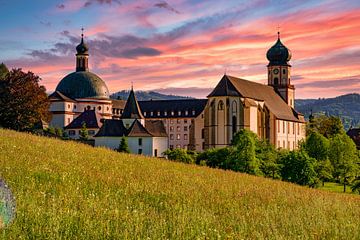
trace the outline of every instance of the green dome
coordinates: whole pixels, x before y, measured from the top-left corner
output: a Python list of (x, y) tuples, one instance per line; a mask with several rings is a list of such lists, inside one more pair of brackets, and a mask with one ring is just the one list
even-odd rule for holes
[(62, 93), (66, 96), (74, 99), (79, 98), (94, 98), (105, 99), (103, 98), (109, 99), (109, 91), (104, 81), (100, 77), (93, 73), (86, 71), (75, 72), (71, 73), (63, 78), (57, 86), (56, 90)]

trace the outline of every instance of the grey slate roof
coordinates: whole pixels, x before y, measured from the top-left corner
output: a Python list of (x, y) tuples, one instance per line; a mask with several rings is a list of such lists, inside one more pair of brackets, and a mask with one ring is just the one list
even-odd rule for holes
[(122, 119), (142, 119), (144, 118), (142, 114), (134, 92), (132, 88), (131, 90), (128, 99), (127, 99), (125, 107), (123, 112), (121, 116)]
[(145, 127), (136, 119), (129, 129), (125, 128), (122, 120), (105, 119), (103, 124), (99, 131), (95, 137), (120, 137), (124, 136), (133, 137), (167, 137), (166, 131), (163, 122), (160, 120), (145, 120)]
[(83, 112), (75, 119), (68, 125), (64, 128), (67, 129), (78, 129), (82, 128), (83, 123), (85, 123), (87, 128), (100, 128), (102, 125), (102, 121), (101, 123), (102, 116), (94, 110), (87, 110)]
[(112, 100), (112, 108), (119, 109), (124, 109), (126, 104), (126, 100), (121, 100), (115, 99), (117, 100), (113, 99)]
[[(207, 99), (182, 99), (178, 100), (157, 100), (143, 101), (139, 101), (139, 105), (143, 113), (146, 112), (146, 118), (177, 118), (182, 117), (180, 118), (186, 117), (190, 118), (192, 117), (196, 117), (203, 112), (207, 102)], [(186, 116), (185, 113), (187, 110), (188, 114)], [(153, 112), (153, 115), (151, 116), (150, 112)], [(195, 110), (195, 114), (191, 113)], [(160, 115), (157, 115), (159, 111)], [(171, 114), (173, 111), (174, 115)], [(180, 110), (180, 115), (178, 114)], [(166, 111), (166, 116), (165, 114)]]
[(66, 101), (69, 102), (76, 102), (75, 100), (70, 98), (66, 96), (60, 92), (58, 91), (53, 92), (50, 96), (49, 94), (49, 99), (52, 100)]
[(260, 101), (264, 101), (265, 104), (274, 115), (279, 119), (300, 122), (304, 122), (298, 118), (299, 114), (284, 101), (276, 92), (273, 87), (238, 78), (227, 75), (225, 74), (218, 84), (208, 97), (219, 96), (238, 96), (246, 98), (249, 98)]

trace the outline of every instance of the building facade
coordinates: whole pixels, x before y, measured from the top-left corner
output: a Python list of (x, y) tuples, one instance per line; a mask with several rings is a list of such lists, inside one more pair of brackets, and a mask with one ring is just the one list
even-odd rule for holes
[(88, 64), (89, 53), (88, 55), (89, 48), (84, 42), (82, 34), (81, 42), (76, 48), (77, 53), (76, 56), (76, 71), (69, 74), (62, 79), (57, 86), (55, 92), (49, 96), (50, 104), (50, 111), (52, 115), (52, 119), (50, 122), (50, 126), (62, 128), (66, 127), (82, 113), (87, 110), (92, 110), (101, 115), (102, 118), (107, 119), (112, 118), (112, 101), (109, 97), (109, 91), (104, 81), (97, 75), (89, 71)]
[(305, 121), (303, 115), (294, 110), (295, 87), (291, 83), (290, 71), (291, 67), (289, 63), (291, 57), (291, 53), (282, 43), (279, 36), (277, 42), (267, 51), (267, 57), (269, 61), (268, 67), (268, 84), (265, 85), (226, 75), (225, 74), (216, 87), (208, 96), (208, 102), (205, 109), (205, 148), (217, 148), (229, 146), (235, 133), (241, 129), (247, 129), (252, 131), (261, 139), (265, 139), (278, 148), (283, 148), (291, 150), (296, 149), (300, 141), (305, 138)]
[(147, 119), (161, 120), (164, 124), (169, 139), (168, 148), (170, 149), (181, 148), (190, 150), (203, 151), (204, 141), (203, 135), (201, 135), (204, 128), (204, 109), (208, 99), (182, 99), (180, 100), (163, 100), (139, 101), (139, 105), (143, 115)]
[(126, 102), (126, 104), (120, 119), (119, 120), (113, 119), (104, 120), (103, 124), (95, 136), (95, 146), (108, 147), (106, 148), (116, 149), (119, 147), (121, 139), (124, 137), (127, 139), (128, 145), (131, 153), (157, 157), (163, 157), (163, 153), (168, 149), (168, 137), (163, 122), (160, 120), (147, 120), (143, 116), (133, 90), (132, 89)]

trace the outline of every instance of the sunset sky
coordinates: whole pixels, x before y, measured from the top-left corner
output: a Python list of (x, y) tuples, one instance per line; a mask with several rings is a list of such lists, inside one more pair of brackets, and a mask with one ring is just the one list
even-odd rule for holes
[(33, 71), (42, 78), (42, 83), (50, 93), (65, 75), (75, 70), (75, 48), (80, 40), (81, 28), (84, 27), (85, 40), (90, 48), (90, 70), (104, 79), (111, 92), (130, 88), (132, 81), (136, 90), (156, 90), (160, 92), (204, 98), (217, 83), (225, 72), (230, 75), (262, 83), (267, 81), (267, 66), (266, 52), (276, 41), (278, 28), (280, 29), (282, 42), (292, 51), (292, 83), (296, 86), (296, 98), (308, 98), (331, 97), (347, 93), (360, 93), (360, 1), (299, 1), (275, 1), (255, 0), (251, 1), (227, 0), (222, 1), (216, 0), (198, 1), (192, 0), (152, 1), (98, 0), (0, 0), (0, 62), (4, 62), (10, 68), (20, 68)]

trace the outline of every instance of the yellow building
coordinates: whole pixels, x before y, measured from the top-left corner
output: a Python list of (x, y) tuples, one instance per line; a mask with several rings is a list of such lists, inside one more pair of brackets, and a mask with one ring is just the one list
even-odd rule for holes
[(277, 148), (296, 149), (300, 141), (305, 138), (305, 121), (303, 115), (294, 110), (295, 87), (291, 83), (290, 70), (292, 66), (288, 63), (291, 58), (291, 52), (283, 45), (279, 36), (277, 42), (267, 51), (268, 67), (268, 84), (265, 85), (226, 75), (225, 74), (213, 91), (208, 96), (208, 102), (205, 108), (205, 120), (204, 124), (205, 130), (205, 148), (220, 147), (225, 147), (230, 145), (233, 135), (241, 129), (247, 129), (252, 131), (257, 134), (260, 139), (266, 139)]

